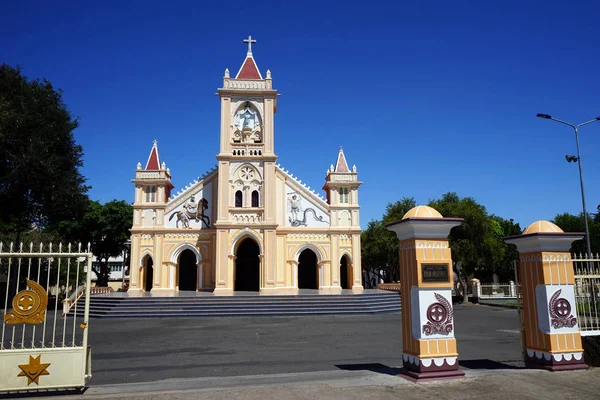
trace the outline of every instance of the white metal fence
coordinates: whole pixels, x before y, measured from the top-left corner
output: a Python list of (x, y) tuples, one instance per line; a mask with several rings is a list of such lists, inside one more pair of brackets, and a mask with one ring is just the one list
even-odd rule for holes
[[(88, 347), (88, 328), (90, 277), (86, 272), (91, 270), (92, 254), (79, 244), (76, 249), (71, 246), (35, 245), (26, 246), (4, 245), (0, 242), (0, 275), (6, 277), (5, 282), (0, 282), (0, 294), (3, 304), (3, 309), (0, 345), (0, 391), (83, 387), (91, 375), (90, 354)], [(77, 307), (84, 307), (84, 312), (63, 314), (65, 304), (76, 312)], [(85, 289), (85, 304), (76, 301), (83, 288)]]
[(575, 273), (575, 294), (577, 311), (579, 318), (579, 326), (582, 335), (596, 336), (600, 334), (600, 254), (593, 257), (587, 257), (581, 254), (576, 254), (572, 257)]

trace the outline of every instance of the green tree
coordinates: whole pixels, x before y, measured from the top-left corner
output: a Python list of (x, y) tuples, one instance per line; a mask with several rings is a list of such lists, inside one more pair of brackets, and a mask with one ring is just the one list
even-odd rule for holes
[(398, 245), (398, 241), (394, 232), (387, 230), (386, 224), (400, 220), (404, 215), (407, 212), (416, 205), (414, 198), (404, 198), (394, 203), (390, 203), (386, 206), (386, 210), (381, 220), (370, 221), (367, 228), (361, 235), (361, 244), (362, 264), (363, 268), (378, 276), (386, 282), (394, 282), (399, 280)]
[(108, 266), (108, 258), (118, 256), (126, 249), (126, 242), (130, 237), (130, 229), (132, 225), (133, 217), (133, 209), (131, 205), (124, 201), (114, 200), (103, 205), (96, 201), (90, 201), (88, 208), (84, 216), (80, 229), (80, 235), (85, 243), (91, 243), (92, 252), (100, 263), (100, 268), (93, 268), (92, 270), (97, 277), (97, 286), (107, 286), (110, 273)]
[(493, 214), (490, 218), (495, 222), (500, 229), (495, 231), (496, 236), (503, 244), (505, 248), (503, 257), (496, 266), (495, 271), (498, 274), (500, 281), (506, 282), (510, 280), (514, 280), (514, 267), (513, 263), (519, 259), (519, 254), (515, 245), (504, 243), (504, 238), (510, 236), (520, 235), (522, 232), (521, 226), (512, 219), (507, 220)]
[(85, 179), (79, 171), (82, 164), (83, 149), (75, 143), (73, 132), (78, 125), (77, 120), (72, 117), (62, 99), (62, 92), (55, 89), (49, 81), (36, 79), (29, 81), (19, 70), (2, 63), (0, 67), (0, 229), (6, 233), (12, 233), (14, 242), (20, 242), (22, 234), (29, 231), (34, 227), (41, 229), (63, 220), (79, 218), (82, 214), (87, 201)]
[[(585, 226), (583, 214), (575, 215), (566, 213), (556, 215), (553, 222), (566, 232), (585, 232)], [(594, 255), (600, 253), (600, 219), (597, 218), (600, 213), (599, 213), (593, 218), (588, 215), (588, 225), (590, 233), (591, 250)], [(587, 254), (587, 246), (585, 238), (572, 243), (571, 252), (579, 254)]]
[(466, 276), (473, 274), (481, 278), (489, 279), (494, 272), (495, 268), (504, 257), (505, 247), (501, 239), (502, 231), (499, 223), (488, 216), (485, 207), (469, 197), (461, 198), (454, 192), (450, 192), (443, 195), (441, 199), (430, 201), (429, 205), (437, 210), (445, 217), (464, 218), (462, 224), (452, 229), (449, 236), (449, 240), (453, 255), (453, 260), (462, 262)]

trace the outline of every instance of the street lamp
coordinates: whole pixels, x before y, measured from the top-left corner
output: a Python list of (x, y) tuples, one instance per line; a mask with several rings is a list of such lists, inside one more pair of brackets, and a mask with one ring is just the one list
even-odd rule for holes
[(579, 151), (578, 131), (579, 127), (595, 122), (600, 120), (600, 116), (588, 121), (576, 125), (554, 118), (547, 114), (542, 114), (538, 113), (536, 117), (552, 120), (571, 127), (574, 129), (577, 149), (577, 156), (571, 156), (569, 155), (565, 156), (568, 162), (578, 162), (582, 200), (584, 217), (587, 251), (588, 257), (592, 257), (588, 221), (588, 216), (586, 206), (584, 191), (584, 186), (581, 162), (580, 149)]

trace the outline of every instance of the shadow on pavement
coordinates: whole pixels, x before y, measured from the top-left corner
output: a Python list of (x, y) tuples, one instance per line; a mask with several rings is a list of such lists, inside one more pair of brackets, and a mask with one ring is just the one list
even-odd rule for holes
[[(476, 370), (484, 370), (515, 369), (524, 369), (524, 367), (520, 366), (513, 365), (495, 361), (488, 359), (476, 359), (472, 360), (459, 360), (459, 365), (463, 368), (471, 369)], [(517, 359), (513, 362), (519, 362)], [(511, 360), (507, 362), (512, 362)]]
[(26, 391), (20, 391), (0, 392), (0, 399), (9, 399), (32, 398), (36, 398), (50, 396), (60, 396), (79, 395), (83, 394), (87, 391), (88, 387), (83, 388), (65, 389), (45, 389)]
[(391, 367), (378, 363), (365, 363), (363, 364), (348, 364), (334, 365), (339, 369), (351, 371), (370, 371), (383, 374), (392, 375), (399, 375), (401, 368)]

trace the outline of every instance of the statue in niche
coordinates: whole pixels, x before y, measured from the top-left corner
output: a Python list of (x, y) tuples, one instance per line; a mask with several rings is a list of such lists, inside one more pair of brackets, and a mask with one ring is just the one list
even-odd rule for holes
[(178, 229), (180, 221), (183, 228), (191, 229), (189, 223), (192, 219), (196, 222), (202, 221), (202, 222), (208, 229), (210, 226), (210, 220), (209, 216), (203, 214), (208, 207), (208, 201), (203, 197), (198, 204), (193, 195), (183, 206), (183, 210), (178, 211), (174, 213), (169, 217), (169, 222), (177, 215), (176, 226)]
[[(302, 198), (298, 193), (294, 192), (288, 194), (288, 214), (289, 212), (288, 221), (292, 227), (307, 226), (307, 214), (311, 212), (315, 220), (321, 222), (325, 222), (322, 216), (317, 216), (316, 211), (312, 208), (307, 208), (303, 211), (301, 202)], [(303, 218), (300, 221), (300, 215)]]
[(243, 110), (238, 111), (235, 118), (235, 130), (233, 138), (234, 142), (247, 142), (251, 140), (256, 143), (261, 141), (260, 123), (258, 115), (256, 111), (252, 111), (250, 104), (250, 102), (246, 102), (245, 107)]

